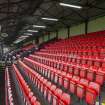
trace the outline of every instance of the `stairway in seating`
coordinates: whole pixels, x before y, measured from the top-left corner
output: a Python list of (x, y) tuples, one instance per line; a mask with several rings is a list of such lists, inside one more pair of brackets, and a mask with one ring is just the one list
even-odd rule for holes
[(16, 78), (16, 76), (12, 69), (12, 65), (10, 64), (7, 66), (8, 68), (10, 78), (11, 86), (13, 100), (14, 105), (26, 105), (24, 102), (23, 98), (20, 92), (21, 88), (19, 86), (18, 82)]
[(5, 105), (5, 66), (4, 66), (0, 64), (0, 105)]

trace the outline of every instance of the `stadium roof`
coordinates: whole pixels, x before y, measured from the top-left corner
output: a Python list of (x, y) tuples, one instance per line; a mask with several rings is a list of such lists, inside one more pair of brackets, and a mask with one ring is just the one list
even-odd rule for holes
[[(4, 38), (2, 36), (0, 37), (1, 41), (3, 41), (7, 44), (13, 43), (16, 39), (17, 38), (28, 30), (36, 30), (40, 31), (37, 33), (33, 33), (37, 36), (42, 35), (40, 34), (46, 31), (55, 31), (63, 27), (68, 27), (85, 22), (92, 19), (96, 18), (100, 16), (104, 16), (105, 14), (105, 0), (0, 0), (0, 24), (2, 28), (2, 32), (4, 33), (8, 33), (8, 37)], [(61, 6), (60, 3), (63, 3), (78, 6), (83, 7), (80, 9), (74, 8), (70, 8), (65, 6)], [(41, 18), (51, 18), (58, 19), (58, 21), (52, 21), (44, 20)], [(33, 27), (33, 25), (37, 25), (46, 26), (46, 28), (45, 29), (37, 28)]]

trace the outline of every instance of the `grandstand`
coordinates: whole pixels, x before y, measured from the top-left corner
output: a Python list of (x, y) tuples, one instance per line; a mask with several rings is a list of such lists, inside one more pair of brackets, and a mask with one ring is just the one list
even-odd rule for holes
[(0, 0), (0, 32), (0, 94), (0, 105), (105, 105), (105, 0)]

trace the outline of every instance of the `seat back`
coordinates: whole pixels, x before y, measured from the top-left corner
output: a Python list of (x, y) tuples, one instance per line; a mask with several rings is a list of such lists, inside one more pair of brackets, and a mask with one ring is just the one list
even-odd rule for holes
[(90, 82), (89, 84), (89, 88), (94, 89), (97, 93), (98, 95), (100, 92), (100, 85), (99, 84), (94, 82)]
[(69, 95), (65, 93), (63, 93), (61, 98), (62, 100), (65, 104), (66, 105), (70, 105), (71, 103), (70, 95)]
[(85, 85), (83, 86), (88, 86), (89, 82), (88, 80), (84, 79), (80, 79), (80, 84)]

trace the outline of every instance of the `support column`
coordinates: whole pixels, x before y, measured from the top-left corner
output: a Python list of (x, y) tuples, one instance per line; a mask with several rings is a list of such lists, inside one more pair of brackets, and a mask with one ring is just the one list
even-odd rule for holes
[(42, 37), (44, 43), (44, 34)]
[(37, 37), (36, 36), (35, 43), (36, 44), (38, 45), (39, 43), (39, 38)]
[(67, 27), (67, 30), (68, 38), (70, 38), (70, 27)]
[(56, 37), (58, 40), (58, 30), (56, 30)]
[(50, 31), (48, 34), (48, 40), (50, 40)]
[(85, 33), (87, 36), (88, 32), (88, 20), (86, 20), (85, 23)]
[(2, 56), (4, 52), (3, 49), (3, 43), (0, 43), (1, 50), (1, 54)]

